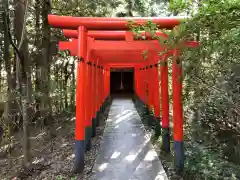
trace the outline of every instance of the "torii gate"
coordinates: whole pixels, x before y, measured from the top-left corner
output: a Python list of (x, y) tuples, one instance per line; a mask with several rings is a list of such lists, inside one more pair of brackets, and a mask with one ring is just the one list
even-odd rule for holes
[[(108, 101), (110, 90), (110, 68), (123, 68), (130, 67), (134, 68), (134, 78), (135, 94), (150, 110), (153, 106), (155, 120), (162, 129), (162, 149), (167, 152), (170, 152), (169, 117), (168, 71), (167, 61), (168, 57), (173, 56), (172, 77), (173, 101), (173, 126), (175, 165), (177, 169), (182, 170), (184, 165), (183, 134), (183, 113), (181, 97), (182, 97), (182, 89), (181, 74), (182, 76), (180, 61), (178, 60), (179, 50), (171, 50), (161, 56), (157, 54), (165, 48), (160, 46), (159, 42), (148, 37), (145, 41), (138, 41), (129, 30), (128, 21), (132, 20), (138, 24), (145, 24), (148, 19), (162, 28), (171, 29), (180, 24), (182, 19), (177, 17), (169, 18), (107, 18), (85, 17), (76, 17), (49, 15), (48, 20), (50, 25), (55, 28), (59, 28), (63, 29), (63, 33), (70, 41), (59, 42), (59, 50), (69, 50), (71, 55), (78, 56), (76, 98), (76, 117), (75, 140), (75, 172), (82, 172), (84, 168), (84, 156), (85, 150), (91, 150), (91, 136), (94, 137), (96, 132), (95, 129), (98, 123), (98, 116), (104, 107), (104, 104)], [(184, 42), (184, 46), (193, 47), (199, 46), (197, 42)], [(141, 54), (146, 50), (150, 53), (146, 60)], [(161, 60), (160, 73), (160, 79), (158, 79), (158, 61)], [(157, 36), (169, 37), (161, 32), (156, 32)], [(160, 131), (155, 133), (160, 135)], [(161, 113), (160, 110), (160, 103), (161, 105)], [(159, 81), (161, 82), (160, 88)]]

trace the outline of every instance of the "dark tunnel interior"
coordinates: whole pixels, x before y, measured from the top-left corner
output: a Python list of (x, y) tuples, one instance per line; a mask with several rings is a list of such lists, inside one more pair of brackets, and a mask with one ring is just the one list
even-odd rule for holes
[(110, 79), (110, 89), (111, 95), (126, 94), (131, 94), (131, 96), (134, 92), (134, 70), (132, 69), (113, 69), (111, 70)]

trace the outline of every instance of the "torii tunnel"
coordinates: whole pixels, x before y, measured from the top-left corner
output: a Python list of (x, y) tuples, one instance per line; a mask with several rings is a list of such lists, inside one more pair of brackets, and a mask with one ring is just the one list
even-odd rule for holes
[[(175, 166), (179, 169), (183, 169), (184, 163), (183, 136), (183, 117), (182, 96), (181, 63), (179, 59), (180, 50), (176, 49), (169, 50), (159, 56), (159, 52), (164, 50), (167, 47), (162, 47), (157, 40), (154, 40), (149, 37), (141, 41), (135, 38), (127, 25), (129, 20), (132, 20), (138, 24), (144, 24), (148, 19), (162, 28), (171, 29), (180, 24), (182, 19), (177, 17), (165, 18), (158, 17), (156, 18), (115, 18), (75, 17), (49, 15), (48, 20), (50, 25), (55, 28), (59, 28), (63, 29), (63, 34), (71, 40), (59, 42), (59, 50), (69, 50), (71, 55), (78, 57), (76, 96), (76, 116), (75, 139), (75, 172), (82, 172), (84, 168), (84, 156), (85, 150), (91, 150), (91, 137), (96, 136), (96, 127), (98, 124), (99, 113), (101, 113), (110, 98), (110, 72), (111, 68), (134, 68), (134, 92), (136, 97), (150, 110), (154, 109), (154, 118), (161, 129), (157, 133), (162, 135), (162, 150), (170, 153), (169, 106), (168, 75), (168, 58), (172, 57), (173, 61), (172, 68), (172, 83), (173, 115), (173, 128), (174, 150)], [(184, 42), (183, 46), (195, 48), (193, 47), (199, 46), (197, 42), (192, 41), (188, 42)], [(156, 36), (169, 37), (161, 32), (156, 32)], [(143, 57), (143, 52), (148, 50), (148, 57)], [(159, 65), (160, 67), (160, 77), (159, 74)]]

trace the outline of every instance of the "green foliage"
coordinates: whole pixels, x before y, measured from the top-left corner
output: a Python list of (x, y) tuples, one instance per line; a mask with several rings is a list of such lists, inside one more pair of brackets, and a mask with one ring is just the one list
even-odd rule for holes
[[(168, 39), (156, 37), (161, 45), (167, 47), (167, 49), (180, 49), (183, 71), (184, 83), (183, 99), (186, 118), (186, 131), (196, 131), (199, 141), (208, 140), (204, 143), (212, 144), (212, 149), (194, 148), (197, 144), (196, 142), (187, 148), (186, 169), (194, 173), (199, 173), (202, 179), (226, 179), (237, 179), (235, 175), (240, 170), (230, 163), (230, 160), (239, 164), (240, 154), (239, 148), (240, 144), (240, 127), (239, 123), (240, 119), (240, 53), (240, 1), (232, 0), (206, 0), (199, 3), (197, 12), (192, 18), (185, 21), (179, 26), (172, 31), (164, 30), (160, 30), (168, 34)], [(177, 1), (170, 1), (170, 10), (179, 13), (186, 11), (192, 6), (191, 2), (186, 3), (181, 0)], [(151, 22), (142, 26), (132, 26), (132, 31), (140, 36), (142, 31), (153, 33), (158, 30)], [(200, 47), (196, 48), (185, 48), (182, 42), (196, 40), (200, 42)], [(222, 169), (226, 169), (226, 166), (228, 169), (224, 175)], [(194, 114), (193, 118), (190, 118), (189, 114)], [(171, 68), (171, 59), (168, 63)], [(159, 52), (160, 55), (166, 51)], [(229, 160), (225, 160), (225, 155)], [(191, 139), (190, 136), (185, 139)]]
[(192, 4), (192, 0), (186, 0), (188, 1), (184, 0), (170, 0), (169, 6), (169, 10), (175, 14), (176, 15), (180, 12), (184, 11), (189, 9)]
[(235, 180), (239, 179), (239, 175), (240, 167), (230, 163), (221, 156), (221, 154), (217, 153), (211, 149), (205, 148), (196, 143), (191, 142), (193, 143), (187, 143), (187, 147), (185, 153), (186, 159), (185, 166), (187, 170), (186, 174), (187, 173), (196, 174), (201, 178), (198, 179), (205, 179), (230, 180)]

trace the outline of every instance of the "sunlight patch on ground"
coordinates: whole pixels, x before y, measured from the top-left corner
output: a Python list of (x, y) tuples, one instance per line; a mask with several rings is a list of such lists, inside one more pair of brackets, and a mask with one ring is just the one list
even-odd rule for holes
[(61, 126), (56, 129), (57, 131), (61, 129), (63, 127)]
[(21, 159), (24, 158), (24, 155), (22, 155), (17, 158), (17, 159)]
[(116, 151), (112, 154), (111, 159), (116, 159), (121, 153), (120, 152), (116, 152)]
[(44, 158), (39, 158), (41, 159), (36, 158), (33, 162), (33, 164), (37, 164), (44, 161)]
[(65, 143), (60, 146), (62, 148), (68, 145), (69, 144)]
[(146, 161), (154, 161), (152, 160), (156, 159), (157, 155), (155, 151), (154, 150), (150, 150), (150, 152), (149, 150), (144, 159)]
[(159, 173), (156, 177), (155, 180), (168, 180), (166, 177), (165, 171), (163, 170), (160, 172)]
[(129, 163), (130, 162), (134, 161), (136, 157), (140, 154), (143, 148), (145, 148), (145, 147), (147, 144), (147, 142), (148, 144), (150, 139), (147, 139), (143, 142), (145, 143), (142, 143), (140, 147), (139, 147), (137, 152), (134, 151), (136, 150), (132, 150), (129, 154), (131, 155), (126, 156), (125, 161), (126, 159)]
[(41, 132), (43, 133), (39, 133), (37, 136), (33, 137), (30, 137), (30, 139), (38, 139), (42, 138), (42, 136), (46, 135), (46, 132)]
[(117, 124), (128, 118), (129, 116), (133, 115), (133, 112), (129, 113), (121, 117), (116, 120), (116, 124)]
[(126, 110), (116, 116), (116, 118), (118, 118), (128, 113), (129, 112), (131, 112), (131, 110)]
[(131, 162), (135, 160), (137, 156), (137, 154), (131, 154), (133, 155), (129, 155), (125, 157), (125, 161), (126, 160), (129, 162)]
[(116, 129), (120, 127), (121, 126), (117, 125), (114, 127)]
[(77, 119), (74, 117), (69, 120), (71, 121), (75, 121)]
[(108, 120), (107, 118), (107, 122), (112, 122), (113, 120), (109, 118)]
[(107, 168), (108, 164), (109, 163), (104, 163), (102, 164), (98, 167), (99, 172), (100, 171), (101, 172), (105, 170)]
[(71, 155), (67, 157), (67, 160), (72, 160), (75, 156), (75, 154), (71, 154)]

